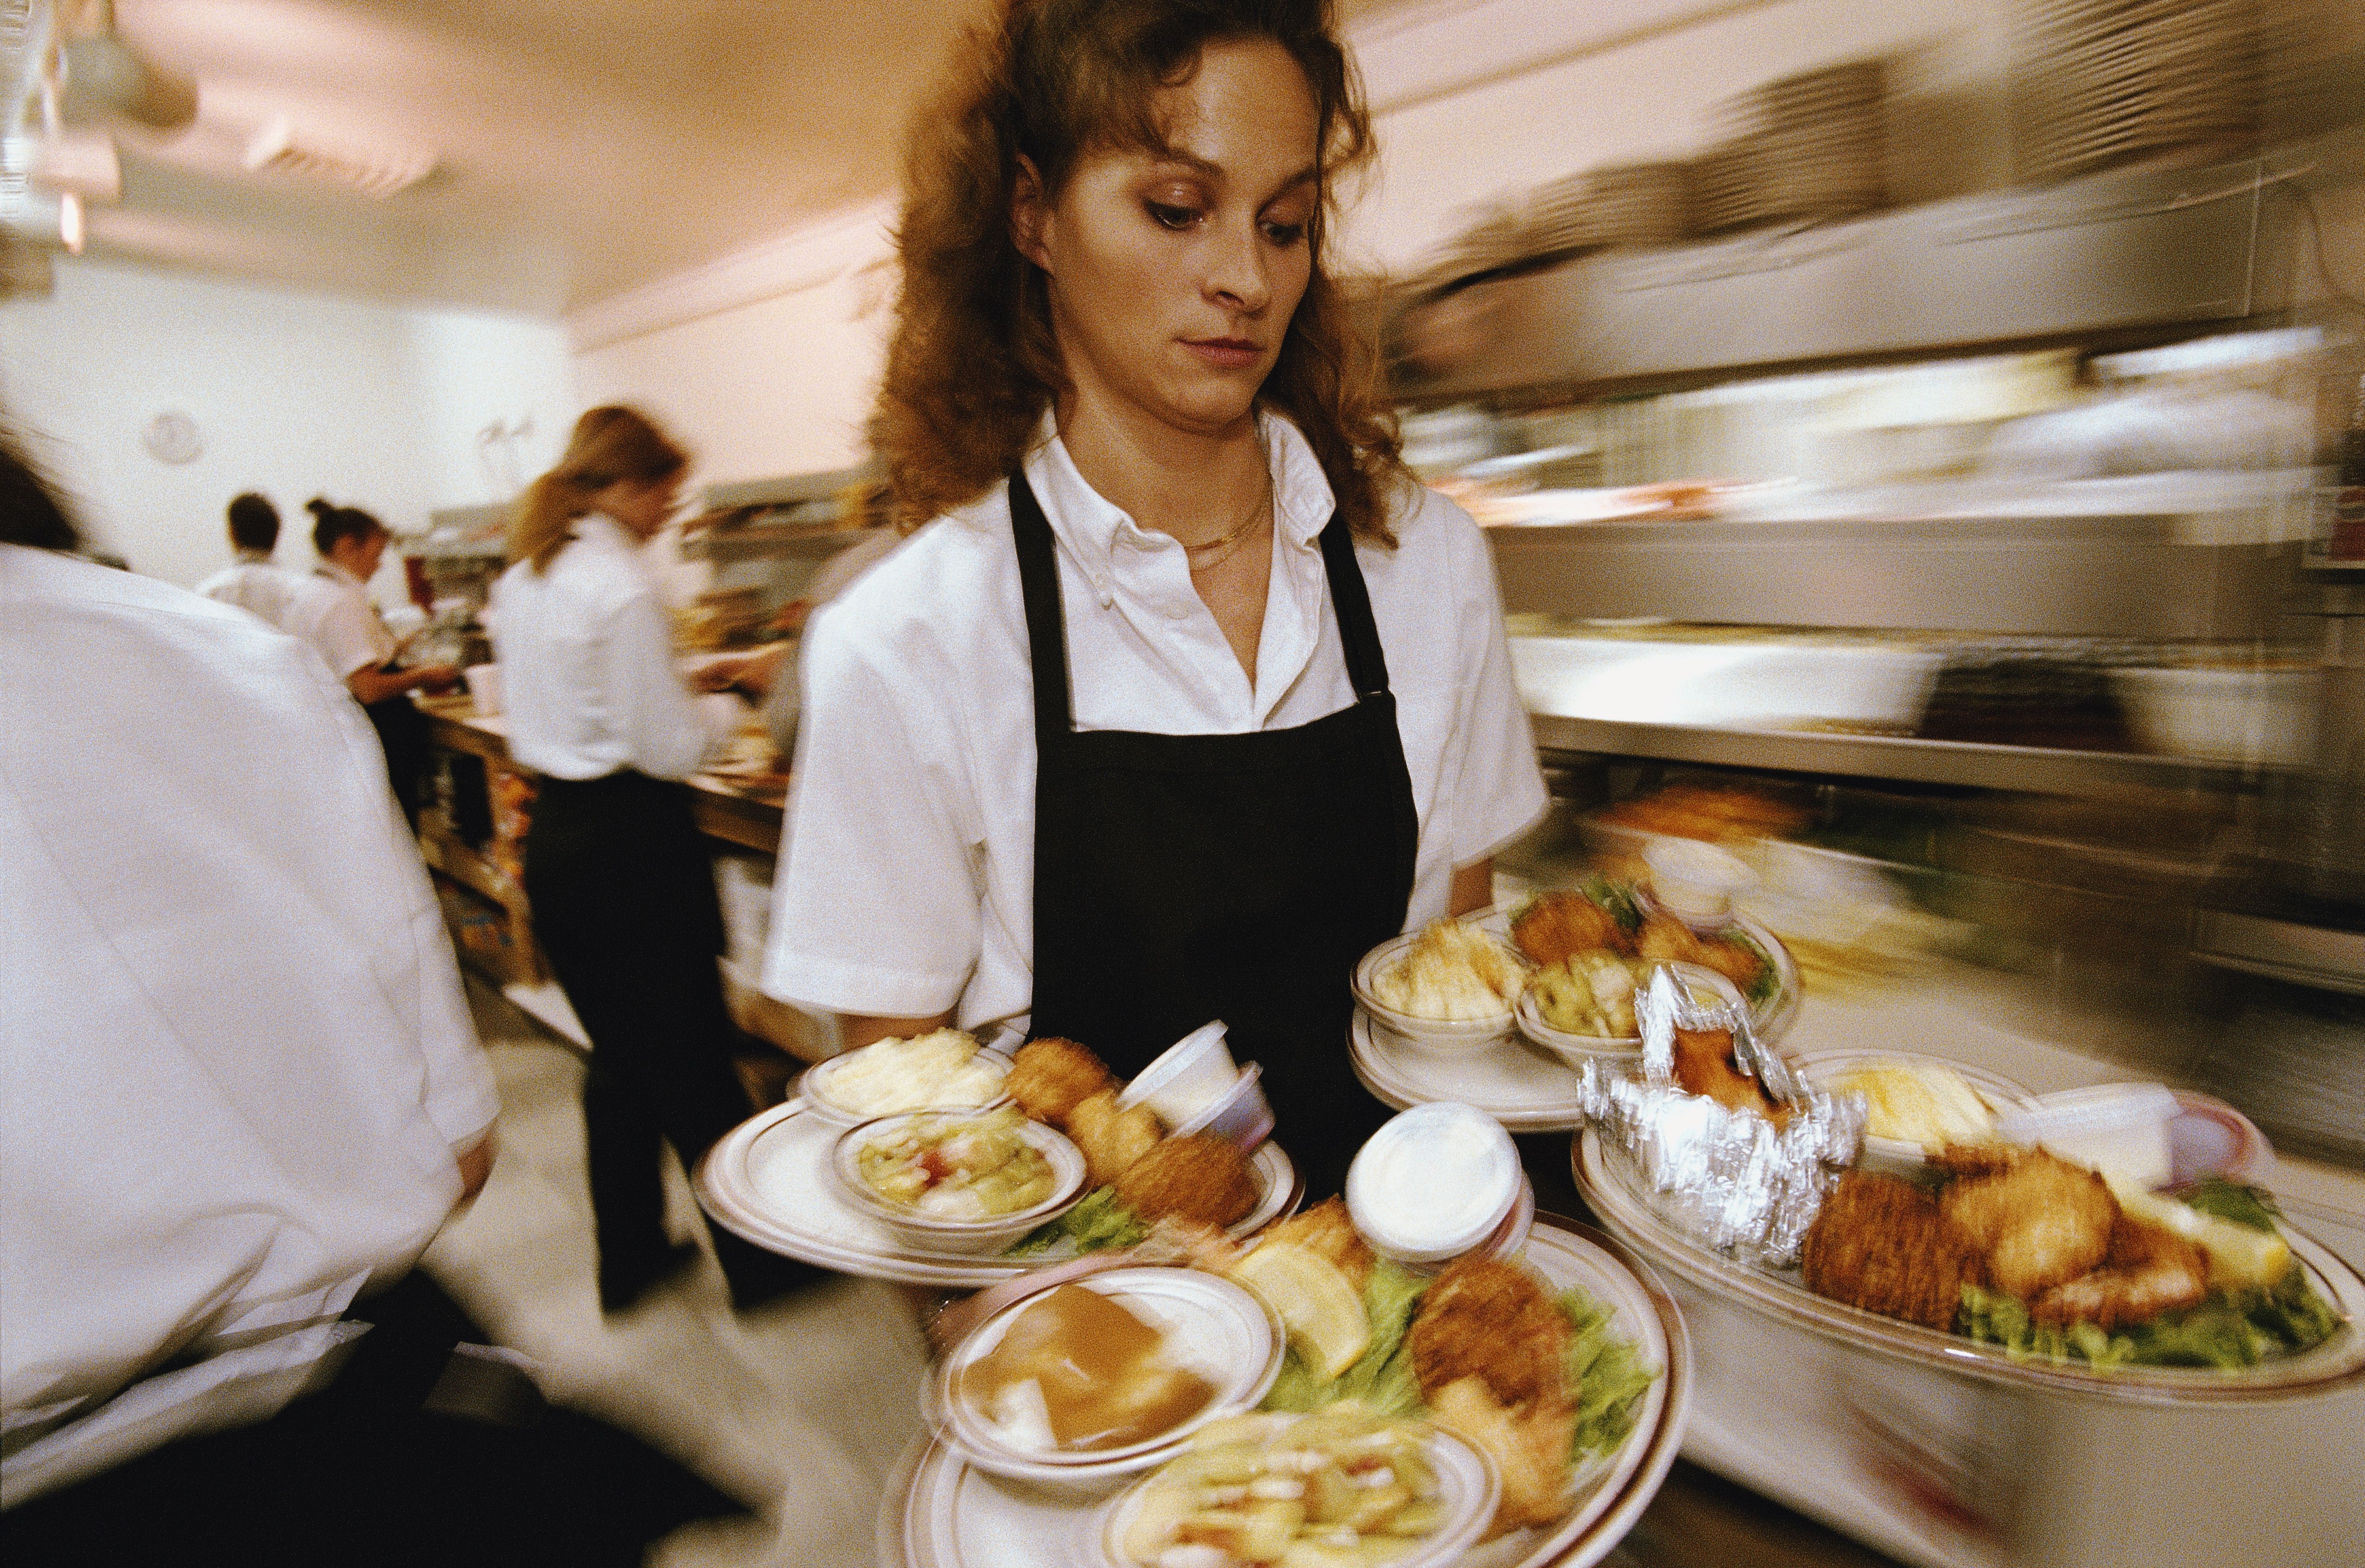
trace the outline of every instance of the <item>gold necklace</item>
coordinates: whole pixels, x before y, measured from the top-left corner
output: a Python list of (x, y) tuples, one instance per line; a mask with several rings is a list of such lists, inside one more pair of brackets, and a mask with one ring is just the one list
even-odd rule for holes
[(1183, 543), (1187, 564), (1193, 572), (1209, 570), (1229, 558), (1240, 546), (1254, 527), (1268, 517), (1272, 496), (1271, 478), (1268, 472), (1268, 486), (1239, 523), (1217, 539), (1196, 544)]

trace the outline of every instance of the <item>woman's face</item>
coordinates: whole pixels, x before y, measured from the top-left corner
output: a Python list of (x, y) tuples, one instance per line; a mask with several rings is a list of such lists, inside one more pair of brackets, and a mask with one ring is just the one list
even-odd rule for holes
[(372, 532), (364, 534), (348, 534), (338, 540), (331, 549), (329, 556), (365, 584), (376, 574), (390, 536), (383, 532)]
[(1310, 228), (1317, 212), (1317, 107), (1300, 67), (1277, 43), (1252, 40), (1210, 42), (1189, 82), (1160, 91), (1154, 108), (1168, 151), (1103, 150), (1080, 158), (1061, 190), (1047, 201), (1037, 183), (1024, 177), (1014, 215), (1020, 250), (1047, 273), (1054, 331), (1075, 398), (1114, 414), (1127, 409), (1189, 433), (1216, 434), (1248, 417), (1311, 275)]
[(653, 481), (639, 481), (627, 478), (614, 480), (593, 497), (595, 507), (643, 540), (653, 538), (674, 514), (684, 473), (678, 470)]

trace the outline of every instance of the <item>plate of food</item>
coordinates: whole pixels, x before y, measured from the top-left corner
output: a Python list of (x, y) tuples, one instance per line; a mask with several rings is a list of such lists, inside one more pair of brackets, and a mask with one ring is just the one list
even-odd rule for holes
[[(692, 1182), (701, 1204), (718, 1223), (757, 1245), (843, 1273), (944, 1289), (980, 1289), (1088, 1252), (1133, 1245), (1162, 1221), (1188, 1222), (1244, 1238), (1296, 1208), (1303, 1196), (1303, 1182), (1279, 1145), (1261, 1139), (1251, 1150), (1212, 1131), (1171, 1137), (1149, 1106), (1117, 1107), (1119, 1086), (1091, 1051), (1068, 1040), (1037, 1040), (1015, 1052), (1002, 1086), (1006, 1105), (908, 1113), (853, 1126), (818, 1114), (801, 1098), (761, 1114), (724, 1136), (700, 1163)], [(1025, 1162), (1027, 1148), (1065, 1173), (1072, 1157), (1078, 1178), (1054, 1196), (1034, 1196), (1010, 1212), (1048, 1204), (1014, 1236), (980, 1239), (992, 1215), (942, 1216), (974, 1223), (932, 1233), (928, 1210), (951, 1197), (933, 1192), (958, 1167), (953, 1186), (992, 1191), (1004, 1185), (1000, 1160)], [(867, 1141), (880, 1142), (916, 1116), (930, 1120), (924, 1144), (898, 1151), (902, 1175), (882, 1191), (863, 1182), (859, 1133), (876, 1129)], [(990, 1145), (987, 1164), (966, 1163), (971, 1143)], [(999, 1136), (976, 1126), (1001, 1117)], [(960, 1157), (941, 1152), (949, 1139)]]
[[(1280, 1535), (1316, 1532), (1340, 1562), (1453, 1562), (1498, 1568), (1592, 1563), (1607, 1553), (1656, 1493), (1680, 1445), (1692, 1388), (1689, 1343), (1672, 1298), (1633, 1255), (1598, 1231), (1541, 1215), (1517, 1259), (1468, 1258), (1422, 1277), (1379, 1258), (1357, 1236), (1343, 1203), (1334, 1200), (1270, 1228), (1250, 1246), (1214, 1246), (1196, 1259), (1200, 1271), (1226, 1271), (1265, 1299), (1289, 1346), (1255, 1413), (1205, 1422), (1153, 1469), (1105, 1477), (1098, 1491), (998, 1475), (979, 1466), (941, 1428), (909, 1456), (880, 1512), (880, 1560), (917, 1568), (987, 1568), (1061, 1561), (1113, 1568), (1156, 1562), (1179, 1545), (1212, 1547), (1191, 1557), (1210, 1564), (1283, 1560)], [(1395, 1445), (1414, 1457), (1401, 1467), (1292, 1459), (1305, 1469), (1258, 1487), (1261, 1452), (1327, 1453), (1336, 1439), (1342, 1455)]]
[[(1760, 924), (1730, 913), (1730, 889), (1705, 895), (1659, 871), (1660, 889), (1596, 875), (1574, 888), (1539, 891), (1512, 911), (1507, 929), (1510, 943), (1531, 969), (1528, 990), (1535, 1003), (1520, 1014), (1522, 1026), (1551, 1031), (1530, 1036), (1564, 1050), (1570, 1036), (1592, 1042), (1601, 1052), (1641, 1048), (1632, 1000), (1652, 969), (1667, 964), (1710, 971), (1746, 1002), (1753, 1028), (1766, 1042), (1778, 1041), (1797, 1016), (1804, 991), (1796, 964), (1780, 940)], [(1708, 846), (1679, 841), (1686, 849), (1711, 853)]]
[(2167, 1405), (2281, 1395), (2365, 1374), (2365, 1281), (2329, 1249), (2282, 1220), (2263, 1190), (2220, 1178), (2156, 1192), (2037, 1148), (2003, 1145), (1948, 1146), (1911, 1179), (1860, 1165), (1844, 1173), (1819, 1205), (1793, 1266), (1742, 1261), (1698, 1238), (1653, 1207), (1633, 1163), (1590, 1130), (1575, 1155), (1578, 1188), (1609, 1230), (1676, 1277), (1818, 1338), (1985, 1380)]

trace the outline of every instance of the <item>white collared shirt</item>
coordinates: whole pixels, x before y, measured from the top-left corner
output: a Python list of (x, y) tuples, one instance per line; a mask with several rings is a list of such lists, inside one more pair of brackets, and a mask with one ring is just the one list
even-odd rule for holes
[(301, 579), (279, 622), (283, 629), (308, 643), (342, 680), (364, 668), (378, 668), (394, 656), (398, 644), (368, 596), (365, 583), (336, 562), (319, 562), (309, 577)]
[(247, 610), (275, 626), (283, 626), (283, 618), (302, 583), (302, 578), (274, 565), (268, 553), (240, 551), (236, 564), (203, 580), (194, 589), (198, 595)]
[(337, 1316), (366, 1284), (405, 1272), (439, 1227), (461, 1192), (454, 1154), (479, 1142), (498, 1109), (435, 898), (390, 792), (379, 744), (354, 703), (309, 648), (244, 613), (157, 581), (20, 546), (0, 544), (0, 1402), (7, 1434), (0, 1500), (10, 1503), (214, 1420), (269, 1415), (332, 1345)]
[(493, 622), (510, 754), (519, 763), (553, 777), (580, 781), (628, 768), (662, 779), (686, 779), (746, 713), (744, 705), (726, 696), (695, 696), (685, 685), (674, 661), (668, 616), (639, 542), (606, 516), (591, 514), (576, 521), (573, 539), (543, 573), (525, 561), (510, 567), (495, 586)]
[[(827, 1012), (922, 1016), (952, 1008), (967, 1028), (1020, 1019), (1030, 1007), (1036, 756), (1030, 658), (1005, 488), (928, 525), (815, 618), (805, 633), (803, 715), (763, 985), (773, 995)], [(1259, 421), (1273, 474), (1277, 537), (1253, 684), (1194, 587), (1180, 542), (1140, 528), (1086, 485), (1056, 436), (1034, 450), (1026, 470), (1053, 529), (1078, 728), (1214, 734), (1297, 727), (1353, 702), (1318, 540), (1334, 501), (1317, 461), (1294, 425), (1269, 416)], [(1513, 688), (1491, 557), (1474, 523), (1445, 498), (1419, 489), (1395, 509), (1397, 549), (1356, 545), (1381, 636), (1420, 824), (1407, 930), (1447, 911), (1452, 868), (1482, 859), (1530, 824), (1547, 803), (1526, 717)]]

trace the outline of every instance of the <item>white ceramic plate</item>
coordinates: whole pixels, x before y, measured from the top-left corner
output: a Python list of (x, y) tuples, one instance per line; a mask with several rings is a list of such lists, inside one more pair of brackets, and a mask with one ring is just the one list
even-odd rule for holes
[[(1691, 1407), (1693, 1372), (1689, 1338), (1673, 1298), (1655, 1276), (1619, 1243), (1593, 1229), (1552, 1215), (1539, 1215), (1522, 1257), (1555, 1290), (1581, 1285), (1612, 1311), (1618, 1327), (1663, 1373), (1646, 1396), (1632, 1432), (1615, 1453), (1594, 1460), (1574, 1481), (1568, 1515), (1552, 1527), (1519, 1531), (1474, 1549), (1459, 1560), (1473, 1568), (1587, 1568), (1608, 1555), (1649, 1506), (1676, 1458)], [(987, 1474), (938, 1436), (915, 1444), (890, 1482), (879, 1516), (878, 1557), (883, 1568), (1031, 1568), (1077, 1562), (1079, 1540), (1088, 1544), (1094, 1503)]]
[(1452, 1101), (1470, 1104), (1492, 1116), (1513, 1133), (1574, 1131), (1585, 1121), (1577, 1099), (1578, 1070), (1518, 1036), (1499, 1040), (1463, 1056), (1446, 1058), (1410, 1049), (1358, 1006), (1350, 1028), (1351, 1062), (1360, 1080), (1381, 1101), (1399, 1110), (1431, 1102)]
[[(981, 1289), (1069, 1256), (1059, 1248), (1022, 1260), (921, 1251), (900, 1240), (885, 1224), (859, 1209), (840, 1190), (830, 1162), (840, 1128), (817, 1119), (793, 1102), (758, 1114), (724, 1136), (700, 1163), (692, 1182), (702, 1207), (718, 1223), (757, 1246), (846, 1274), (947, 1289)], [(1295, 1210), (1303, 1197), (1303, 1181), (1282, 1148), (1269, 1139), (1250, 1156), (1249, 1166), (1260, 1196), (1250, 1214), (1229, 1229), (1236, 1236), (1249, 1235)]]
[(1207, 1406), (1182, 1424), (1147, 1440), (1117, 1449), (1082, 1451), (1021, 1447), (997, 1429), (976, 1406), (955, 1393), (959, 1376), (999, 1344), (1020, 1312), (1037, 1298), (1031, 1295), (1002, 1310), (952, 1348), (930, 1378), (924, 1411), (936, 1429), (973, 1465), (1019, 1481), (1116, 1481), (1163, 1463), (1207, 1422), (1251, 1408), (1264, 1396), (1281, 1370), (1286, 1345), (1283, 1327), (1269, 1307), (1247, 1290), (1214, 1274), (1169, 1266), (1117, 1269), (1082, 1278), (1074, 1283), (1119, 1302), (1167, 1337), (1169, 1362), (1197, 1373), (1215, 1386)]

